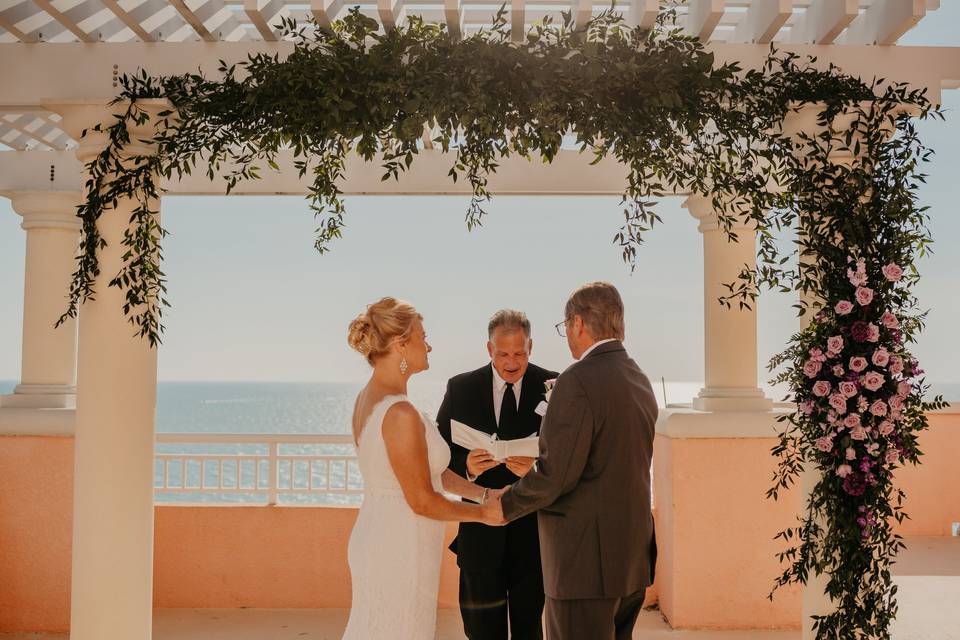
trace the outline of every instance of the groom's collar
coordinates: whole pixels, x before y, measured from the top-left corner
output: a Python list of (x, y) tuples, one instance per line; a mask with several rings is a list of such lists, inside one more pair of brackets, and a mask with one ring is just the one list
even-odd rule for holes
[(578, 361), (582, 361), (591, 355), (605, 353), (617, 350), (624, 350), (624, 348), (621, 341), (616, 339), (605, 339), (594, 343), (581, 355)]

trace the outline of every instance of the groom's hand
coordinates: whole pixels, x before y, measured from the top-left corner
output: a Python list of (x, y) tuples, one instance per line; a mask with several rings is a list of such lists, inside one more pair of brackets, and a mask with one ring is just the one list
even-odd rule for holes
[(499, 463), (495, 461), (491, 453), (483, 449), (474, 449), (469, 452), (466, 461), (467, 472), (474, 478), (479, 476), (486, 471), (494, 467), (498, 466)]
[(518, 457), (508, 457), (506, 460), (506, 466), (513, 474), (519, 477), (524, 477), (531, 469), (536, 460), (534, 457)]

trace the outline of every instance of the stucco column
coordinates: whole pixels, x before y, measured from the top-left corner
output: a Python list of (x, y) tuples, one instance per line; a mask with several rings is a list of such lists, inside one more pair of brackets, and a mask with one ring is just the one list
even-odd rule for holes
[(26, 232), (21, 378), (13, 394), (0, 398), (3, 407), (36, 408), (68, 408), (74, 406), (76, 390), (77, 323), (71, 318), (56, 329), (55, 324), (67, 306), (67, 296), (75, 262), (79, 238), (80, 222), (76, 215), (76, 207), (81, 197), (79, 193), (58, 191), (13, 191), (2, 194), (10, 199), (14, 210), (23, 218), (21, 225)]
[(688, 197), (683, 205), (698, 222), (703, 239), (704, 275), (704, 345), (705, 385), (693, 403), (695, 409), (707, 411), (770, 411), (773, 402), (764, 395), (758, 384), (757, 357), (757, 312), (755, 303), (751, 309), (741, 309), (737, 303), (732, 303), (730, 308), (721, 305), (717, 300), (730, 292), (722, 285), (734, 282), (744, 268), (754, 269), (756, 265), (756, 230), (740, 222), (733, 230), (738, 242), (731, 242), (718, 223), (718, 218), (709, 197), (695, 194)]
[[(121, 269), (124, 250), (122, 239), (136, 202), (121, 198), (114, 209), (105, 211), (96, 225), (107, 245), (99, 253), (100, 273), (94, 281), (95, 299), (82, 304), (79, 334), (78, 365), (78, 391), (76, 415), (71, 610), (71, 640), (145, 640), (152, 636), (153, 513), (153, 468), (154, 458), (157, 351), (139, 337), (123, 312), (124, 292), (107, 284)], [(103, 149), (107, 140), (103, 133), (91, 132), (81, 140), (80, 131), (99, 122), (110, 123), (114, 120), (108, 107), (96, 101), (45, 105), (63, 117), (63, 128), (79, 143), (78, 158), (85, 164)], [(125, 156), (149, 155), (153, 149), (139, 140), (153, 136), (150, 121), (132, 130)], [(152, 208), (159, 211), (159, 200)]]

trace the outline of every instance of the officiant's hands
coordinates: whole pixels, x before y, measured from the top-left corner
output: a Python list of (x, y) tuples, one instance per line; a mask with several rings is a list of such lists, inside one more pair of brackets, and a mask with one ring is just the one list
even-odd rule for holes
[(479, 476), (486, 471), (501, 464), (494, 460), (490, 452), (484, 449), (474, 449), (469, 452), (466, 461), (467, 470), (470, 475), (475, 478)]
[(513, 474), (519, 477), (524, 477), (532, 468), (537, 458), (534, 457), (515, 456), (506, 458), (506, 466)]

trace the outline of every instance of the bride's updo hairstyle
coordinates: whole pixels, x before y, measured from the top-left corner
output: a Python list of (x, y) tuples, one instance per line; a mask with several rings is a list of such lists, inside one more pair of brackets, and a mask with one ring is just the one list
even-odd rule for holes
[(410, 303), (390, 297), (385, 297), (367, 307), (366, 312), (359, 315), (349, 324), (348, 342), (351, 347), (365, 356), (368, 362), (373, 365), (377, 359), (388, 353), (391, 345), (397, 339), (402, 340), (409, 336), (415, 320), (423, 318)]

